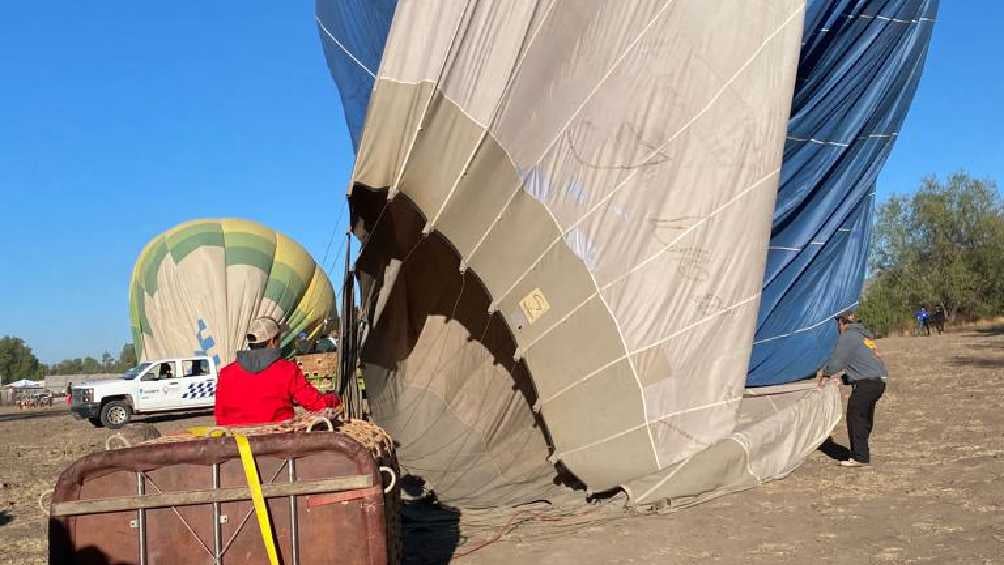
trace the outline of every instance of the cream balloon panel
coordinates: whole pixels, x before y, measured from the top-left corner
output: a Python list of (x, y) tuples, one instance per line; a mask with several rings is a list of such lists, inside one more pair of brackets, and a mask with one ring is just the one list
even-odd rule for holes
[[(437, 81), (442, 75), (441, 89), (451, 101), (459, 105), (474, 122), (483, 126), (489, 123), (509, 77), (509, 71), (516, 63), (527, 31), (546, 10), (547, 2), (534, 2), (523, 0), (495, 0), (491, 2), (426, 2), (419, 0), (399, 0), (394, 18), (409, 24), (396, 27), (388, 39), (378, 76), (382, 79), (411, 84)], [(421, 45), (422, 49), (413, 49), (414, 45)]]

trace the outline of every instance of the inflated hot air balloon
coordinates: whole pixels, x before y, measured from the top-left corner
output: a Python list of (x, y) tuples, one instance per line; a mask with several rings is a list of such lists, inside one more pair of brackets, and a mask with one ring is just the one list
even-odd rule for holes
[(130, 291), (130, 313), (137, 358), (143, 360), (192, 355), (208, 355), (225, 365), (233, 360), (236, 352), (245, 346), (247, 326), (256, 316), (270, 316), (288, 325), (284, 345), (303, 332), (312, 335), (322, 330), (332, 318), (333, 296), (331, 283), (324, 271), (299, 244), (282, 234), (250, 221), (235, 219), (191, 220), (154, 237), (142, 251), (133, 270)]
[(577, 2), (513, 0), (471, 1), (317, 1), (319, 31), (357, 153), (349, 196), (352, 228), (362, 244), (354, 270), (361, 283), (363, 327), (360, 355), (374, 419), (394, 434), (402, 467), (424, 478), (444, 501), (461, 506), (490, 506), (557, 496), (566, 485), (583, 485), (593, 492), (622, 487), (636, 505), (686, 497), (698, 500), (786, 475), (820, 444), (839, 419), (840, 399), (834, 387), (773, 387), (754, 392), (745, 390), (806, 9), (804, 0)]

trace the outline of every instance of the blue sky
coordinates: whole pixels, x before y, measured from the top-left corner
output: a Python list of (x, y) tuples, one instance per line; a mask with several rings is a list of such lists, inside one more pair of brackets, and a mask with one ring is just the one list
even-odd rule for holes
[(0, 67), (5, 87), (0, 90), (0, 182), (3, 238), (0, 248), (0, 333), (24, 337), (44, 362), (109, 351), (115, 354), (130, 337), (128, 327), (128, 281), (134, 260), (149, 238), (180, 222), (197, 217), (242, 217), (256, 220), (292, 236), (320, 259), (336, 224), (344, 224), (344, 193), (351, 164), (351, 150), (336, 90), (327, 70), (314, 22), (312, 2), (118, 2), (12, 3), (0, 24)]
[[(135, 258), (148, 239), (177, 223), (197, 217), (246, 217), (287, 233), (321, 259), (333, 230), (344, 225), (344, 193), (353, 157), (335, 88), (327, 72), (313, 19), (313, 1), (151, 3), (110, 1), (98, 2), (22, 2), (9, 5), (0, 24), (0, 203), (0, 333), (24, 337), (44, 362), (117, 350), (128, 340), (128, 279)], [(924, 77), (902, 134), (880, 180), (880, 196), (913, 190), (922, 176), (968, 169), (972, 174), (1004, 179), (1004, 146), (997, 132), (1004, 117), (1004, 42), (998, 26), (1004, 19), (1004, 2), (993, 0), (944, 0)]]
[(961, 168), (978, 177), (991, 177), (1004, 184), (1004, 139), (1000, 134), (1004, 121), (1004, 32), (1000, 29), (1004, 20), (1004, 2), (997, 0), (942, 0), (923, 77), (909, 114), (890, 158), (879, 177), (878, 194), (880, 198), (896, 193), (912, 192), (925, 174), (934, 173), (942, 177)]

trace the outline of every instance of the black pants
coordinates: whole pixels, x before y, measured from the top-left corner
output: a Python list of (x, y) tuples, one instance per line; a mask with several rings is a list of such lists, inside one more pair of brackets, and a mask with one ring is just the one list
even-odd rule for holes
[(877, 379), (856, 382), (852, 384), (852, 391), (847, 406), (846, 420), (852, 458), (859, 462), (868, 463), (870, 459), (868, 440), (872, 429), (876, 404), (885, 391), (886, 382)]

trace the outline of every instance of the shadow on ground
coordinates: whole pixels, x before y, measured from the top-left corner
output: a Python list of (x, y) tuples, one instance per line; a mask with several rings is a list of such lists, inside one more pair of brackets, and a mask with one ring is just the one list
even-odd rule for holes
[(4, 526), (12, 522), (15, 518), (11, 515), (9, 510), (2, 510), (0, 513), (0, 526)]
[(211, 415), (213, 414), (212, 408), (207, 410), (179, 413), (175, 413), (155, 414), (147, 416), (137, 416), (132, 420), (137, 423), (143, 423), (152, 424), (168, 422)]
[(402, 507), (401, 519), (404, 549), (404, 565), (435, 565), (449, 563), (460, 542), (460, 512), (432, 502), (423, 500), (421, 501), (405, 502)]
[(998, 341), (992, 341), (988, 343), (974, 343), (967, 346), (969, 349), (976, 350), (997, 350), (1004, 351), (1004, 342)]
[[(134, 415), (132, 422), (141, 423), (156, 424), (212, 415), (213, 413), (212, 409), (189, 412), (157, 414), (147, 415)], [(60, 410), (55, 409), (49, 410), (20, 411), (0, 414), (0, 423), (39, 419), (43, 419), (59, 417), (67, 415), (67, 410)]]
[(837, 443), (830, 436), (819, 446), (818, 450), (832, 459), (839, 461), (843, 461), (848, 459), (852, 456), (849, 448)]
[(962, 334), (966, 337), (988, 337), (1004, 335), (1004, 325), (997, 325), (988, 327), (971, 329), (972, 333)]
[(962, 356), (957, 355), (952, 358), (952, 364), (956, 366), (992, 369), (999, 369), (1004, 368), (1004, 357), (984, 357)]
[(44, 411), (21, 411), (3, 414), (0, 414), (0, 423), (26, 420), (41, 419), (63, 416), (65, 416), (66, 412), (62, 410), (46, 410)]

